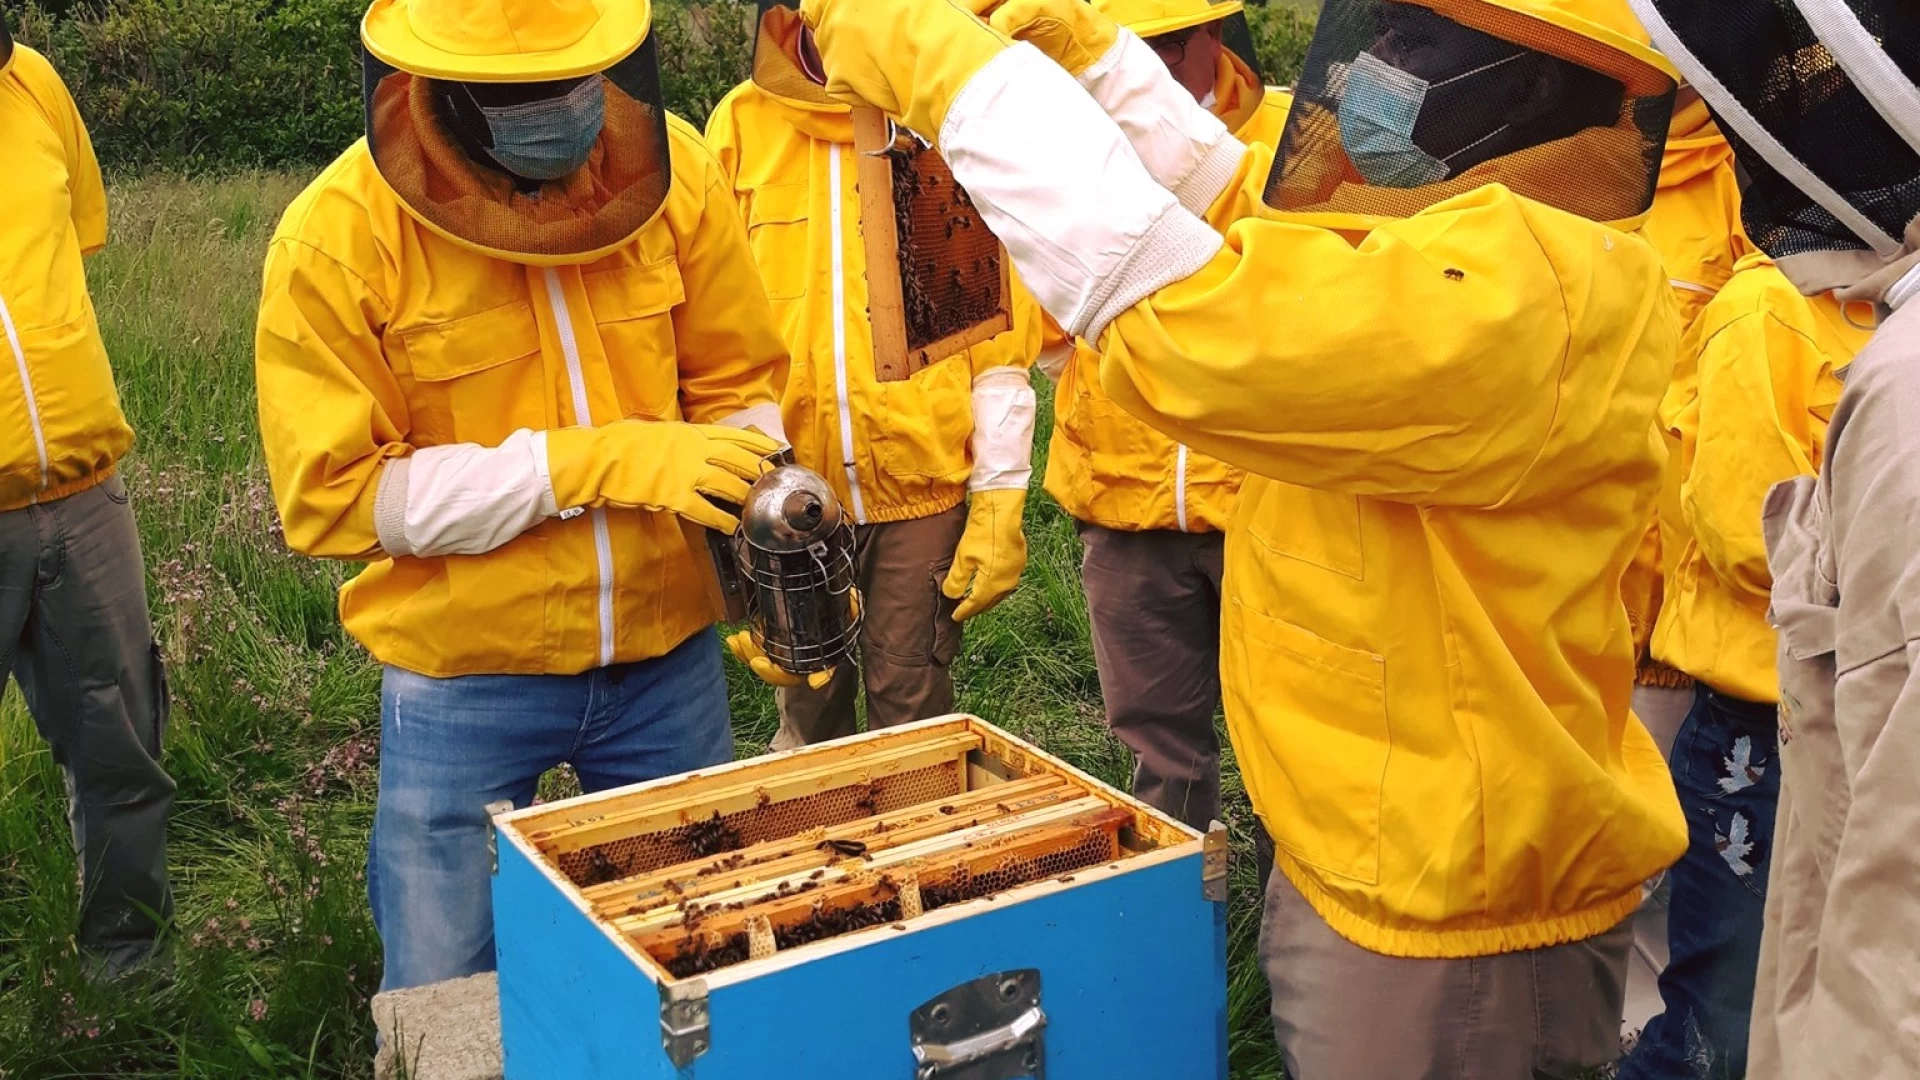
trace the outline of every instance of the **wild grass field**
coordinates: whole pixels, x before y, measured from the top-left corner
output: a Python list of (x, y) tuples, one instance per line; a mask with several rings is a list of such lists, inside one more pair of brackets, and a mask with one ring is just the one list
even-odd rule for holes
[[(124, 466), (141, 528), (157, 633), (169, 661), (174, 703), (164, 762), (180, 786), (171, 839), (177, 909), (173, 978), (100, 990), (83, 981), (72, 937), (76, 890), (61, 778), (12, 689), (0, 705), (0, 1080), (76, 1077), (305, 1078), (368, 1076), (373, 1050), (367, 1000), (379, 981), (379, 947), (367, 912), (362, 871), (375, 791), (378, 733), (378, 668), (337, 626), (334, 590), (354, 567), (308, 561), (283, 547), (262, 463), (254, 411), (251, 342), (261, 256), (279, 212), (304, 182), (300, 175), (250, 174), (210, 180), (143, 178), (114, 184), (112, 243), (90, 266), (92, 290), (139, 446)], [(958, 671), (961, 707), (1008, 727), (1114, 784), (1125, 784), (1130, 762), (1104, 729), (1070, 522), (1038, 493), (1027, 512), (1033, 559), (1017, 595), (970, 626)], [(1238, 846), (1231, 917), (1230, 1029), (1234, 1080), (1278, 1077), (1263, 982), (1252, 956), (1258, 909), (1247, 842), (1251, 820), (1236, 785), (1229, 806)], [(742, 756), (762, 751), (776, 723), (770, 694), (737, 666), (729, 670), (737, 746)], [(553, 776), (549, 791), (566, 791), (569, 778)]]

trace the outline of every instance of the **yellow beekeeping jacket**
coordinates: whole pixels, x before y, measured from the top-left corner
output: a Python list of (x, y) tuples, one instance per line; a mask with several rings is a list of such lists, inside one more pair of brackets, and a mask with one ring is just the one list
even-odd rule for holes
[(107, 208), (101, 174), (85, 126), (65, 85), (43, 55), (16, 44), (12, 60), (0, 76), (0, 274), (0, 512), (69, 496), (107, 479), (131, 443), (89, 294), (82, 259), (107, 244)]
[(329, 166), (289, 208), (269, 248), (257, 344), (259, 404), (267, 460), (289, 546), (307, 554), (369, 563), (340, 593), (345, 627), (382, 662), (430, 675), (570, 673), (663, 655), (710, 623), (709, 608), (681, 527), (670, 514), (618, 508), (549, 520), (483, 556), (389, 558), (379, 546), (372, 513), (382, 464), (415, 448), (454, 443), (497, 446), (512, 432), (636, 418), (710, 423), (778, 397), (786, 360), (753, 270), (745, 235), (718, 166), (690, 126), (670, 117), (671, 187), (661, 212), (622, 247), (590, 264), (546, 268), (506, 262), (428, 229), (395, 197), (362, 140)]
[[(1240, 471), (1178, 443), (1125, 412), (1107, 397), (1099, 385), (1099, 352), (1084, 342), (1078, 342), (1059, 382), (1045, 485), (1048, 492), (1074, 519), (1121, 531), (1220, 531), (1226, 529), (1242, 480)], [(1284, 90), (1263, 87), (1258, 78), (1232, 51), (1222, 50), (1214, 110), (1243, 143), (1277, 145), (1293, 98)]]
[[(1635, 656), (1619, 584), (1649, 517), (1662, 461), (1647, 433), (1678, 347), (1677, 321), (1658, 255), (1642, 238), (1486, 186), (1357, 236), (1276, 220), (1238, 220), (1210, 264), (1119, 316), (1102, 337), (1101, 382), (1111, 399), (1166, 434), (1249, 471), (1227, 538), (1222, 667), (1229, 733), (1255, 808), (1278, 847), (1278, 866), (1339, 934), (1376, 953), (1453, 958), (1532, 948), (1588, 937), (1618, 924), (1638, 906), (1642, 883), (1685, 850), (1686, 828), (1661, 754), (1628, 709)], [(1255, 145), (1226, 204), (1257, 206), (1273, 155)]]
[(782, 403), (782, 420), (799, 462), (823, 474), (858, 521), (876, 523), (923, 518), (953, 508), (964, 499), (971, 470), (972, 378), (980, 372), (1003, 366), (1028, 367), (1041, 349), (1038, 309), (1021, 288), (1014, 288), (1014, 328), (966, 351), (967, 356), (934, 363), (905, 381), (882, 383), (876, 378), (868, 298), (850, 109), (783, 99), (748, 81), (722, 99), (708, 122), (707, 137), (746, 220), (750, 246), (794, 366)]
[[(1731, 276), (1737, 260), (1753, 250), (1740, 225), (1740, 197), (1731, 148), (1717, 128), (1703, 102), (1695, 101), (1677, 111), (1670, 126), (1656, 197), (1643, 231), (1662, 257), (1680, 315), (1683, 336)], [(1668, 466), (1655, 516), (1622, 586), (1633, 622), (1643, 682), (1660, 683), (1669, 674), (1646, 662), (1661, 606), (1663, 583), (1686, 540), (1679, 502), (1679, 444), (1658, 427), (1654, 436), (1668, 449)], [(1674, 385), (1686, 391), (1694, 382), (1693, 359), (1683, 348), (1674, 368)]]
[(1680, 538), (1654, 645), (1663, 661), (1724, 693), (1755, 702), (1778, 702), (1777, 638), (1767, 619), (1772, 581), (1762, 529), (1762, 510), (1768, 490), (1778, 482), (1817, 472), (1823, 459), (1827, 427), (1842, 390), (1840, 373), (1872, 336), (1873, 311), (1865, 304), (1846, 312), (1830, 294), (1804, 297), (1763, 253), (1742, 259), (1730, 283), (1706, 306), (1687, 342), (1693, 379), (1675, 383), (1662, 404), (1662, 422), (1679, 448), (1681, 518), (1671, 528)]

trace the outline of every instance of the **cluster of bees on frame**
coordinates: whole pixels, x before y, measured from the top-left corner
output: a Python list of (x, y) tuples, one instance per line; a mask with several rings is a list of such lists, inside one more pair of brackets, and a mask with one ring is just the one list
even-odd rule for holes
[(972, 201), (936, 153), (911, 138), (887, 151), (894, 177), (893, 190), (897, 246), (908, 347), (919, 349), (990, 319), (1003, 309), (1001, 249)]

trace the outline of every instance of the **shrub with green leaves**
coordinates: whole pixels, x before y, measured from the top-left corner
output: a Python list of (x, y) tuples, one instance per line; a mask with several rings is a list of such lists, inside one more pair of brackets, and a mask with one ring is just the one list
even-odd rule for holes
[[(32, 0), (15, 22), (19, 39), (46, 52), (71, 87), (106, 167), (119, 172), (151, 169), (202, 172), (322, 165), (361, 134), (363, 127), (358, 23), (367, 0), (127, 0), (74, 4), (69, 0)], [(740, 0), (665, 0), (653, 7), (664, 94), (670, 108), (698, 126), (727, 91), (749, 75), (754, 5)], [(1291, 82), (1301, 66), (1313, 19), (1290, 8), (1255, 7), (1247, 10), (1264, 72), (1271, 81)]]

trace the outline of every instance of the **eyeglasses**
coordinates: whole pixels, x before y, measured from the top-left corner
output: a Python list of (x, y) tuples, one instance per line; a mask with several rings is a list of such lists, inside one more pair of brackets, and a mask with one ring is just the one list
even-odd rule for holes
[(1148, 38), (1146, 43), (1167, 66), (1172, 67), (1182, 62), (1188, 44), (1202, 28), (1197, 26)]

